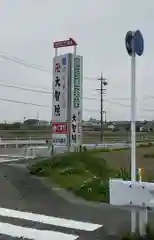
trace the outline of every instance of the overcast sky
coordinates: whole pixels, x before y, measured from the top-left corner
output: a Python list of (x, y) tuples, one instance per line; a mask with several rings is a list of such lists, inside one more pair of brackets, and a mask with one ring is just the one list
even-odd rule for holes
[[(137, 117), (141, 119), (154, 119), (154, 88), (154, 35), (153, 30), (154, 14), (154, 0), (145, 1), (137, 0), (97, 0), (93, 1), (73, 0), (58, 1), (46, 0), (0, 0), (0, 52), (10, 56), (13, 56), (46, 69), (49, 73), (41, 71), (4, 59), (1, 54), (0, 61), (0, 83), (12, 84), (34, 88), (44, 88), (50, 92), (52, 89), (52, 61), (54, 52), (52, 46), (54, 40), (66, 39), (72, 36), (79, 44), (77, 52), (84, 57), (84, 77), (97, 78), (102, 70), (108, 81), (108, 85), (105, 98), (104, 108), (107, 112), (107, 119), (114, 120), (130, 119), (130, 59), (126, 53), (124, 41), (125, 35), (128, 30), (133, 30), (140, 29), (145, 39), (145, 49), (143, 57), (137, 57), (137, 97), (138, 101), (137, 110)], [(0, 121), (12, 121), (23, 120), (24, 117), (30, 118), (34, 118), (39, 114), (40, 119), (51, 119), (52, 98), (50, 94), (43, 94), (2, 87), (1, 85), (0, 90), (0, 98), (33, 103), (49, 106), (50, 107), (40, 107), (21, 104), (17, 104), (0, 100)], [(95, 117), (99, 118), (99, 92), (95, 89), (99, 88), (100, 83), (96, 80), (89, 80), (84, 78), (84, 97), (93, 98), (84, 100), (84, 118)]]

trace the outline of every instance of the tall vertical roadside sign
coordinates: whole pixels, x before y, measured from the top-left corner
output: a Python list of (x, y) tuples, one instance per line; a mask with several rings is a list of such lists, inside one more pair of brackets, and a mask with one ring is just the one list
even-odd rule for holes
[(82, 67), (83, 66), (82, 61), (83, 61), (81, 56), (78, 56), (76, 55), (72, 57), (72, 123), (71, 132), (72, 130), (71, 139), (71, 144), (74, 146), (78, 146), (82, 144), (82, 133), (81, 129), (82, 119), (82, 88), (83, 84)]
[[(52, 116), (52, 144), (55, 146), (59, 145), (62, 146), (68, 146), (69, 150), (72, 147), (79, 147), (82, 143), (82, 129), (81, 125), (82, 121), (82, 98), (83, 78), (82, 74), (83, 70), (82, 68), (83, 63), (82, 56), (76, 55), (76, 48), (77, 44), (72, 38), (68, 38), (70, 39), (64, 41), (54, 42), (55, 56), (53, 60), (53, 93)], [(58, 48), (65, 47), (69, 46), (73, 46), (73, 53), (69, 53), (62, 55), (58, 55)]]
[(58, 56), (54, 57), (53, 62), (53, 91), (52, 98), (53, 96), (52, 119), (52, 140), (53, 144), (60, 145), (67, 145), (68, 139), (67, 134), (68, 136), (68, 132), (67, 111), (68, 104), (67, 103), (68, 99), (67, 88), (68, 80), (67, 82), (68, 76), (68, 64), (69, 58), (68, 60), (68, 55), (61, 55), (63, 56)]

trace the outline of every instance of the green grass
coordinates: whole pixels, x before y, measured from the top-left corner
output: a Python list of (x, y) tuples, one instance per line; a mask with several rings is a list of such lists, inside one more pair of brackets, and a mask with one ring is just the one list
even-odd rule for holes
[(44, 176), (59, 184), (60, 187), (70, 190), (77, 195), (87, 200), (103, 202), (109, 202), (109, 182), (108, 184), (109, 177), (117, 177), (117, 178), (121, 177), (125, 179), (129, 179), (130, 177), (129, 173), (124, 169), (115, 170), (109, 168), (105, 160), (104, 160), (94, 153), (88, 152), (83, 152), (81, 153), (77, 152), (75, 153), (65, 154), (60, 156), (56, 156), (51, 159), (47, 159), (39, 162), (29, 167), (30, 173), (40, 176)]
[(149, 225), (147, 225), (146, 228), (145, 235), (141, 236), (136, 230), (136, 233), (132, 234), (131, 233), (127, 233), (126, 235), (121, 238), (121, 240), (154, 240), (154, 229)]
[[(87, 149), (85, 145), (83, 148), (83, 151), (87, 151), (91, 153), (97, 153), (108, 152), (119, 151), (117, 152), (122, 151), (126, 151), (126, 150), (130, 149), (130, 147), (116, 148), (111, 149), (113, 148), (99, 148)], [(146, 148), (153, 147), (154, 145), (153, 143), (149, 142), (147, 143), (142, 143), (137, 146), (137, 148)]]
[[(102, 202), (109, 202), (109, 178), (121, 178), (125, 180), (130, 180), (130, 172), (124, 168), (114, 169), (109, 166), (99, 153), (113, 151), (123, 151), (128, 150), (128, 148), (116, 149), (96, 149), (88, 150), (84, 148), (83, 152), (77, 152), (60, 155), (41, 161), (29, 167), (30, 173), (38, 176), (42, 176), (46, 177), (50, 179), (61, 187), (71, 191), (75, 194), (87, 200)], [(139, 147), (149, 147), (154, 146), (151, 144), (143, 144)]]

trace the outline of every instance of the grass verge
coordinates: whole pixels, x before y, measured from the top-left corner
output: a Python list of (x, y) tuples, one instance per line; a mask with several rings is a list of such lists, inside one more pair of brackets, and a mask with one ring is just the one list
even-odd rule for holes
[(147, 225), (145, 235), (142, 236), (137, 232), (134, 234), (127, 233), (126, 235), (121, 238), (121, 240), (154, 240), (154, 228), (149, 225)]
[[(112, 167), (115, 165), (108, 162), (110, 161), (104, 159), (104, 155), (106, 159), (107, 154), (111, 155), (111, 157), (116, 156), (113, 152), (121, 152), (122, 155), (124, 151), (128, 151), (128, 147), (127, 149), (98, 149), (86, 150), (86, 149), (82, 152), (66, 153), (68, 154), (58, 155), (53, 157), (39, 162), (29, 167), (30, 173), (35, 175), (40, 176), (46, 177), (56, 183), (61, 187), (66, 189), (83, 198), (90, 201), (109, 202), (109, 178), (121, 178), (125, 180), (129, 180), (130, 178), (129, 164), (126, 165), (129, 167)], [(152, 146), (151, 144), (145, 144), (141, 146), (145, 149)], [(152, 179), (149, 174), (145, 180), (147, 181)], [(115, 163), (118, 159), (116, 157), (111, 161)], [(139, 149), (142, 150), (140, 145)]]
[(109, 202), (109, 185), (108, 181), (109, 177), (114, 177), (126, 179), (129, 179), (129, 174), (126, 170), (122, 168), (118, 170), (110, 168), (105, 160), (101, 158), (96, 154), (92, 152), (84, 152), (80, 153), (76, 152), (77, 153), (71, 153), (53, 157), (54, 158), (44, 160), (37, 163), (29, 167), (30, 173), (38, 176), (42, 176), (47, 177), (55, 182), (59, 184), (59, 186), (66, 189), (71, 191), (77, 195), (87, 200), (103, 202)]

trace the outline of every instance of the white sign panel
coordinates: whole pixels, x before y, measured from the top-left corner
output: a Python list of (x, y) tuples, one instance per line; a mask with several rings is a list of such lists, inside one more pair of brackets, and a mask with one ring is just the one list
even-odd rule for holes
[(67, 120), (67, 94), (68, 96), (67, 89), (68, 70), (68, 55), (66, 54), (67, 55), (62, 55), (54, 57), (53, 62), (53, 104), (52, 121), (55, 122), (66, 122)]
[(52, 134), (52, 143), (57, 146), (60, 146), (65, 145), (65, 147), (68, 143), (68, 135), (66, 134)]
[(72, 59), (72, 117), (71, 136), (71, 144), (77, 146), (81, 145), (82, 143), (82, 135), (81, 131), (82, 117), (82, 95), (83, 81), (82, 70), (83, 66), (82, 61), (82, 57), (80, 56), (73, 56)]
[[(67, 86), (68, 80), (68, 66), (69, 62), (68, 54), (64, 54), (66, 55), (62, 55), (54, 57), (53, 62), (53, 94), (52, 113), (52, 123), (56, 124), (61, 123), (62, 125), (67, 123), (68, 119), (67, 114), (68, 94), (68, 90)], [(61, 132), (53, 132), (52, 130), (52, 134), (53, 144), (57, 145), (59, 140), (59, 144), (64, 145), (66, 141), (62, 141)], [(66, 133), (65, 135), (65, 139), (68, 137)], [(56, 139), (55, 137), (56, 135)]]

